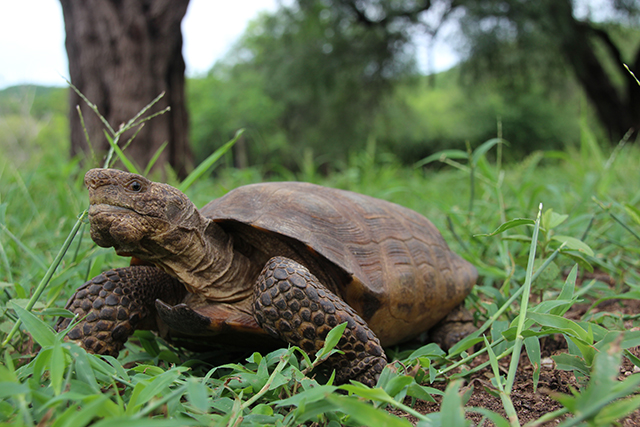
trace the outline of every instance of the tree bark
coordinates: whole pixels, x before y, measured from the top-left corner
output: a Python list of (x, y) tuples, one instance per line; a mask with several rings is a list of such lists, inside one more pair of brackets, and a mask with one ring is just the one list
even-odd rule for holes
[[(114, 129), (131, 119), (160, 93), (165, 92), (165, 96), (149, 110), (148, 115), (170, 106), (171, 110), (147, 122), (124, 153), (144, 168), (165, 140), (168, 144), (155, 165), (170, 164), (179, 176), (184, 176), (191, 161), (191, 154), (188, 144), (188, 120), (184, 97), (185, 66), (182, 54), (182, 36), (180, 26), (188, 5), (189, 0), (60, 0), (64, 16), (71, 83), (76, 87), (92, 102), (96, 104), (100, 112)], [(109, 145), (104, 135), (104, 126), (74, 91), (70, 92), (71, 155), (90, 153), (76, 108), (80, 106), (93, 149), (99, 154), (108, 150)], [(133, 133), (123, 135), (121, 140), (124, 144)]]
[[(561, 48), (567, 60), (594, 107), (597, 115), (614, 142), (631, 130), (633, 134), (637, 134), (640, 118), (638, 101), (640, 97), (640, 88), (631, 75), (623, 67), (622, 56), (611, 40), (604, 40), (611, 55), (611, 59), (619, 72), (624, 82), (623, 87), (618, 90), (605, 69), (601, 59), (596, 54), (592, 38), (597, 37), (603, 39), (603, 35), (587, 23), (578, 21), (573, 17), (572, 3), (568, 0), (554, 0), (550, 5), (549, 15), (555, 25), (553, 29), (558, 36)], [(634, 72), (638, 72), (635, 63), (628, 64)]]

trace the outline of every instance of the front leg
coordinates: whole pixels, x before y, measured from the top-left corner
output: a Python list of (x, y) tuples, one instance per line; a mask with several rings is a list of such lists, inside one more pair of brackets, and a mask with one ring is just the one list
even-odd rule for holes
[(378, 339), (370, 328), (350, 306), (320, 283), (318, 279), (303, 266), (293, 260), (282, 257), (274, 257), (267, 263), (259, 277), (255, 289), (254, 313), (259, 325), (270, 334), (299, 347), (312, 356), (323, 347), (327, 333), (334, 327), (346, 321), (347, 326), (336, 348), (344, 352), (330, 357), (327, 362), (336, 372), (336, 382), (341, 383), (354, 379), (370, 386), (375, 386), (378, 378), (387, 362), (386, 357)]
[[(90, 353), (109, 355), (116, 357), (131, 334), (137, 329), (157, 329), (154, 303), (158, 299), (176, 304), (187, 292), (179, 281), (157, 267), (149, 266), (132, 266), (107, 271), (90, 280), (80, 287), (67, 303), (66, 308), (78, 316), (82, 320), (68, 333), (67, 337), (77, 342)], [(61, 317), (56, 326), (57, 331), (67, 328), (72, 319)]]

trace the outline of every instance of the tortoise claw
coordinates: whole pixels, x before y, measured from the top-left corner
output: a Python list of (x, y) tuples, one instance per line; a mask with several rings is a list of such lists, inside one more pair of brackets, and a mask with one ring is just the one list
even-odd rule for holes
[(191, 335), (200, 331), (205, 331), (210, 327), (211, 319), (198, 313), (183, 303), (172, 306), (157, 298), (155, 305), (159, 317), (172, 329), (180, 333)]

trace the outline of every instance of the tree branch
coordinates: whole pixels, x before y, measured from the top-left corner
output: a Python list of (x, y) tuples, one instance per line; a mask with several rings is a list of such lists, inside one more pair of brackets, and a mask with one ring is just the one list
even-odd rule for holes
[(364, 9), (358, 6), (363, 3), (355, 0), (339, 0), (345, 7), (354, 13), (357, 21), (367, 27), (385, 27), (392, 21), (398, 18), (402, 18), (410, 20), (412, 22), (418, 22), (418, 14), (427, 10), (432, 6), (432, 0), (425, 0), (414, 8), (407, 10), (385, 10), (385, 16), (379, 20), (373, 20), (368, 17)]

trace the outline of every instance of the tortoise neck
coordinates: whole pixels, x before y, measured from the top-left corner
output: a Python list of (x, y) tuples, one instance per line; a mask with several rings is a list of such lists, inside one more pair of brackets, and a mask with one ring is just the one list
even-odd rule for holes
[(190, 229), (188, 233), (182, 230), (185, 237), (181, 243), (181, 250), (163, 259), (160, 263), (163, 268), (171, 274), (179, 278), (189, 292), (202, 295), (211, 300), (232, 302), (244, 299), (250, 295), (252, 291), (249, 286), (244, 286), (240, 283), (246, 283), (244, 276), (248, 273), (250, 262), (244, 255), (234, 252), (233, 238), (217, 224), (211, 220), (203, 217), (196, 211), (199, 218), (199, 226)]

